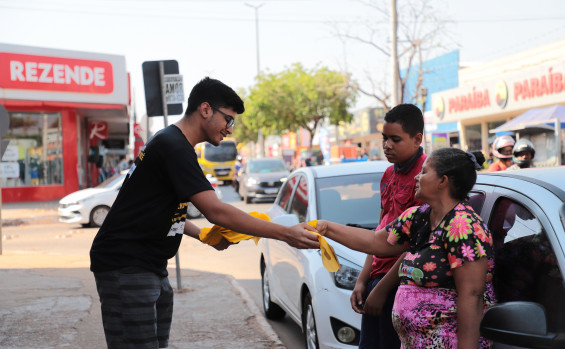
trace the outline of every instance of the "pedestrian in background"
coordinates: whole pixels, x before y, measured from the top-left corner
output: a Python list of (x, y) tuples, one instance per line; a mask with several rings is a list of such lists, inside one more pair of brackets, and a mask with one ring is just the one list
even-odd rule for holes
[(521, 139), (516, 142), (513, 148), (513, 158), (514, 164), (507, 169), (510, 170), (514, 170), (526, 168), (531, 168), (535, 167), (533, 163), (533, 159), (535, 155), (535, 149), (532, 143), (527, 139)]
[[(232, 133), (237, 114), (244, 113), (244, 103), (230, 87), (217, 80), (204, 78), (191, 90), (185, 114), (178, 122), (159, 131), (140, 152), (129, 172), (114, 203), (95, 238), (90, 251), (91, 265), (101, 302), (102, 318), (108, 348), (168, 348), (173, 306), (173, 291), (168, 280), (167, 261), (177, 253), (183, 234), (197, 239), (201, 229), (186, 220), (188, 203), (192, 202), (210, 222), (245, 234), (281, 240), (296, 248), (319, 248), (317, 236), (304, 229), (312, 229), (306, 224), (300, 224), (290, 227), (279, 225), (255, 218), (229, 204), (220, 201), (199, 166), (194, 146), (205, 141), (218, 146), (223, 139)], [(228, 247), (229, 243), (225, 239), (214, 248), (221, 250)]]
[[(421, 145), (423, 137), (424, 122), (422, 112), (417, 106), (410, 104), (400, 104), (392, 109), (385, 115), (382, 134), (383, 138), (383, 150), (387, 160), (393, 164), (385, 172), (381, 180), (381, 207), (380, 222), (376, 230), (381, 229), (393, 221), (408, 208), (422, 203), (414, 197), (416, 186), (414, 178), (420, 171), (426, 158)], [(363, 307), (365, 301), (373, 289), (387, 273), (397, 260), (398, 256), (368, 255), (358, 278), (350, 299), (354, 311), (362, 314), (361, 333), (359, 348), (379, 348), (384, 349), (400, 347), (400, 342), (392, 324), (391, 315), (395, 292), (391, 291), (386, 301), (381, 315), (377, 316), (366, 313)]]
[(386, 255), (395, 255), (402, 252), (407, 252), (399, 267), (400, 284), (394, 301), (393, 316), (394, 326), (400, 337), (403, 348), (490, 348), (490, 342), (480, 336), (479, 329), (483, 312), (496, 301), (492, 284), (492, 274), (494, 263), (492, 237), (485, 224), (467, 201), (468, 194), (475, 184), (477, 176), (476, 171), (482, 169), (474, 155), (455, 148), (443, 148), (435, 151), (427, 158), (421, 172), (416, 178), (416, 197), (427, 204), (409, 208), (390, 224), (375, 232), (321, 220), (317, 221), (317, 228), (321, 234), (358, 251)]
[(499, 159), (488, 166), (488, 172), (502, 171), (507, 169), (513, 164), (512, 159), (513, 155), (512, 152), (515, 142), (511, 136), (507, 135), (503, 135), (495, 139), (492, 146), (494, 156)]

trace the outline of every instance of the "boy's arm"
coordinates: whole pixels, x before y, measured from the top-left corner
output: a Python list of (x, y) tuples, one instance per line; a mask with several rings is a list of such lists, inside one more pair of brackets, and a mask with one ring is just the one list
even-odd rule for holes
[(403, 253), (387, 273), (377, 284), (368, 296), (363, 309), (366, 314), (380, 316), (384, 305), (389, 294), (400, 282), (399, 273), (400, 265), (406, 253)]
[(373, 255), (368, 254), (363, 267), (358, 277), (354, 288), (350, 297), (351, 306), (355, 312), (360, 313), (364, 313), (363, 308), (363, 299), (365, 292), (367, 283), (370, 277), (371, 272), (372, 268)]
[(190, 196), (190, 200), (203, 215), (207, 218), (209, 222), (232, 230), (237, 232), (260, 237), (277, 239), (285, 242), (291, 246), (301, 249), (308, 248), (312, 248), (316, 249), (320, 247), (317, 236), (310, 231), (318, 231), (307, 224), (302, 223), (289, 227), (273, 223), (253, 217), (231, 205), (221, 202), (213, 190), (206, 190)]

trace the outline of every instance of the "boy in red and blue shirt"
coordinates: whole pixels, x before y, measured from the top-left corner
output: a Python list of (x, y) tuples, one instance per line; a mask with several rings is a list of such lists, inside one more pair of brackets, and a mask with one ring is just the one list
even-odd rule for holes
[[(389, 111), (385, 116), (382, 134), (384, 154), (389, 162), (394, 163), (385, 172), (381, 180), (381, 216), (377, 231), (393, 221), (408, 208), (422, 203), (414, 198), (415, 188), (416, 183), (414, 177), (420, 172), (426, 157), (421, 146), (423, 135), (424, 124), (422, 112), (419, 108), (411, 104), (400, 104)], [(390, 293), (384, 305), (380, 316), (367, 315), (363, 309), (364, 302), (371, 291), (391, 268), (399, 256), (389, 257), (368, 255), (364, 266), (358, 278), (350, 300), (354, 310), (362, 315), (361, 335), (359, 348), (378, 348), (382, 349), (395, 348), (400, 348), (400, 342), (392, 324), (391, 316), (392, 306), (394, 302), (395, 292)]]

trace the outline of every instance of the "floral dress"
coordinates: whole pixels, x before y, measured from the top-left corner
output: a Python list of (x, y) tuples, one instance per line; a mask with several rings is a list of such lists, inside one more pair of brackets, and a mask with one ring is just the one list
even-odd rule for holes
[[(410, 207), (397, 219), (386, 227), (390, 244), (408, 244), (409, 248), (399, 270), (400, 286), (397, 292), (392, 315), (393, 323), (402, 343), (402, 348), (457, 348), (457, 295), (452, 270), (461, 266), (468, 261), (475, 261), (482, 257), (488, 257), (487, 283), (484, 298), (485, 310), (495, 302), (492, 284), (493, 260), (492, 237), (485, 224), (467, 202), (461, 202), (445, 216), (438, 226), (432, 232), (429, 225), (430, 205)], [(481, 336), (478, 348), (490, 348), (490, 343)]]

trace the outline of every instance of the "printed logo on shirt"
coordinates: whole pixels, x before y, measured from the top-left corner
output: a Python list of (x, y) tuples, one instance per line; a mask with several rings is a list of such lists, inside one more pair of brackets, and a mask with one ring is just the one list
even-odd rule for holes
[(423, 271), (417, 268), (404, 265), (403, 264), (400, 270), (400, 277), (405, 276), (415, 281), (416, 282), (420, 282), (424, 276)]
[(129, 169), (127, 176), (128, 178), (132, 175), (136, 168), (143, 160), (144, 156), (145, 156), (144, 149), (145, 151), (145, 147), (146, 146), (142, 147), (136, 159)]
[(173, 215), (171, 222), (172, 224), (169, 232), (166, 236), (174, 236), (178, 234), (183, 234), (184, 232), (185, 221), (187, 217), (188, 202), (181, 202), (177, 207)]

